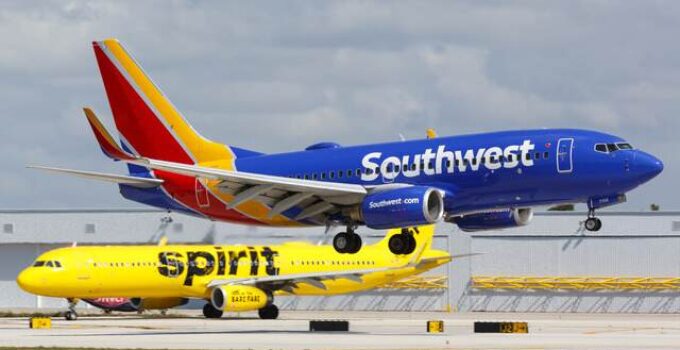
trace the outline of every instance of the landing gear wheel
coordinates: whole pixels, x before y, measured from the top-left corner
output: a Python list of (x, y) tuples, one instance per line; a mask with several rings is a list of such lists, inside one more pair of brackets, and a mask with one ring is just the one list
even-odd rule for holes
[(352, 254), (356, 253), (360, 250), (362, 245), (362, 241), (361, 237), (357, 233), (351, 232), (343, 232), (339, 233), (334, 237), (333, 242), (333, 246), (335, 250), (339, 253), (348, 253)]
[(223, 311), (215, 308), (211, 303), (206, 303), (203, 308), (203, 315), (207, 318), (221, 318), (223, 314)]
[(277, 319), (279, 314), (279, 311), (277, 306), (273, 304), (270, 304), (258, 310), (258, 314), (261, 319)]
[(350, 254), (353, 254), (358, 253), (362, 246), (362, 241), (361, 237), (357, 234), (355, 233), (351, 233), (350, 236), (350, 243), (351, 243), (349, 248), (346, 252)]
[(602, 223), (600, 219), (595, 217), (589, 217), (585, 222), (584, 227), (585, 225), (586, 230), (593, 232), (595, 232), (599, 231), (602, 227)]
[(78, 316), (76, 312), (73, 310), (67, 310), (64, 315), (65, 319), (69, 321), (73, 321), (77, 320)]
[(337, 234), (336, 234), (334, 238), (333, 239), (333, 246), (335, 250), (339, 253), (344, 253), (349, 252), (349, 248), (353, 248), (351, 246), (351, 239), (350, 234), (349, 234), (345, 232), (341, 232)]
[(406, 234), (407, 240), (408, 241), (407, 248), (404, 253), (405, 254), (410, 254), (414, 252), (416, 248), (416, 241), (414, 236), (410, 234)]

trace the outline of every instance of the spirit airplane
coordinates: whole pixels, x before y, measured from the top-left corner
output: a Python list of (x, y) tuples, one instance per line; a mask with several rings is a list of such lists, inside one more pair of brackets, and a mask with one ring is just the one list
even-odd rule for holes
[(115, 299), (129, 298), (138, 303), (146, 303), (148, 308), (171, 307), (183, 304), (189, 298), (207, 300), (202, 312), (209, 318), (219, 318), (224, 311), (259, 311), (260, 318), (269, 319), (278, 318), (278, 309), (273, 303), (275, 293), (298, 295), (330, 295), (369, 290), (407, 277), (425, 272), (450, 261), (452, 257), (446, 252), (431, 249), (434, 225), (411, 228), (409, 235), (415, 239), (415, 251), (407, 255), (394, 255), (386, 249), (390, 238), (403, 233), (398, 229), (391, 230), (384, 239), (352, 255), (339, 253), (330, 246), (319, 246), (297, 242), (274, 246), (157, 245), (153, 246), (84, 246), (55, 249), (39, 256), (33, 264), (18, 275), (17, 283), (25, 291), (39, 295), (69, 299), (71, 306), (66, 315), (67, 319), (76, 319), (73, 301), (81, 299), (98, 301), (101, 305), (101, 298)]
[[(566, 203), (586, 203), (589, 209), (585, 229), (598, 231), (603, 224), (595, 215), (596, 209), (624, 202), (626, 193), (658, 175), (664, 167), (660, 160), (616, 136), (594, 131), (571, 129), (519, 130), (447, 137), (431, 137), (426, 139), (345, 147), (331, 141), (314, 144), (301, 151), (267, 154), (210, 141), (198, 134), (117, 40), (111, 39), (92, 43), (121, 143), (117, 143), (89, 108), (85, 113), (105, 154), (128, 165), (129, 175), (119, 175), (55, 168), (42, 168), (117, 183), (124, 198), (156, 207), (217, 220), (253, 225), (290, 226), (343, 226), (347, 229), (334, 237), (333, 244), (338, 252), (355, 253), (361, 248), (361, 238), (354, 230), (361, 225), (376, 229), (399, 228), (445, 221), (456, 224), (465, 231), (495, 229), (525, 225), (532, 219), (532, 207)], [(393, 236), (388, 248), (396, 255), (413, 252), (413, 238), (404, 229), (404, 234)]]

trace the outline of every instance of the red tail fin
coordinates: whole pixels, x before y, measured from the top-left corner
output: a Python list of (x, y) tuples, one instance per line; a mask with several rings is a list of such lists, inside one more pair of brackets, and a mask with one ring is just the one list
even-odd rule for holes
[(136, 153), (149, 158), (191, 164), (225, 159), (229, 169), (233, 168), (234, 154), (230, 147), (205, 139), (192, 128), (167, 98), (156, 86), (136, 62), (115, 38), (93, 43), (95, 53), (117, 129), (121, 135), (123, 143)]

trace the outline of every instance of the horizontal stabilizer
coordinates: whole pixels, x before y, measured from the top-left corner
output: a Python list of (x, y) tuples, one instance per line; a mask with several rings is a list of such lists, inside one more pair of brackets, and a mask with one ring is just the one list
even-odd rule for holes
[(140, 188), (151, 188), (159, 186), (163, 183), (163, 180), (158, 179), (146, 178), (131, 176), (85, 171), (51, 167), (37, 166), (27, 166), (30, 168), (54, 172), (67, 174), (89, 179), (104, 181), (127, 185)]

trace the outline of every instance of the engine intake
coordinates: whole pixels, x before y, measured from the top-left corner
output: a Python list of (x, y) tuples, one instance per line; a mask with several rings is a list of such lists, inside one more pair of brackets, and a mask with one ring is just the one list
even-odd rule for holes
[(214, 288), (211, 293), (211, 302), (214, 307), (219, 310), (235, 312), (245, 311), (258, 310), (270, 304), (272, 300), (271, 295), (256, 287), (239, 285), (227, 285)]
[(497, 211), (482, 213), (471, 214), (458, 217), (453, 220), (461, 230), (468, 232), (509, 228), (528, 225), (533, 217), (533, 210), (530, 208), (516, 208), (512, 209), (506, 209)]
[(364, 223), (368, 228), (378, 229), (384, 229), (431, 224), (440, 220), (444, 212), (444, 204), (441, 192), (434, 188), (421, 186), (408, 187), (375, 192), (366, 196), (358, 209), (351, 218)]

